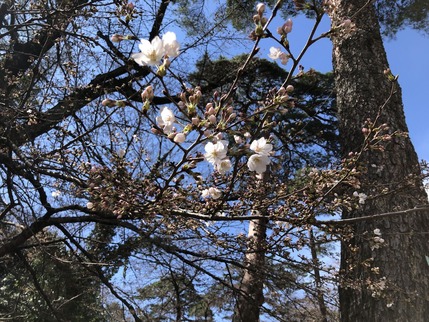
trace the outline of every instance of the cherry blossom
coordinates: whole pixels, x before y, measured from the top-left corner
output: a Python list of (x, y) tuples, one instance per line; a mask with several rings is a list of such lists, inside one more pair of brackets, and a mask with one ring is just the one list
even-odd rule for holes
[(224, 140), (221, 140), (214, 144), (210, 142), (205, 145), (205, 149), (206, 153), (204, 155), (207, 161), (215, 165), (219, 163), (224, 159), (227, 157), (227, 150), (228, 142)]
[(215, 168), (220, 174), (224, 174), (230, 170), (232, 165), (230, 159), (228, 158), (224, 158), (226, 159), (223, 159), (217, 163), (215, 164)]
[(203, 190), (201, 194), (203, 198), (207, 198), (218, 199), (221, 197), (221, 193), (222, 194), (220, 190), (214, 187), (209, 187), (211, 188), (205, 189)]
[(162, 127), (165, 134), (168, 134), (172, 132), (172, 128), (175, 121), (175, 117), (172, 111), (172, 110), (167, 107), (163, 107), (161, 111), (161, 115), (156, 118), (156, 120), (158, 124), (158, 126)]
[(162, 38), (165, 54), (166, 55), (170, 57), (177, 57), (179, 54), (180, 45), (176, 39), (176, 34), (173, 32), (168, 32), (164, 34)]
[(259, 174), (261, 174), (265, 172), (267, 167), (271, 162), (271, 161), (267, 155), (253, 154), (249, 159), (247, 163), (249, 170), (257, 172)]
[(268, 141), (263, 137), (261, 139), (255, 140), (251, 143), (250, 148), (252, 150), (258, 154), (262, 155), (269, 156), (269, 155), (273, 148), (272, 144), (266, 142)]
[(165, 53), (163, 42), (157, 35), (151, 42), (145, 39), (141, 39), (141, 43), (139, 45), (140, 53), (135, 53), (131, 56), (139, 65), (144, 66), (155, 66), (159, 65), (162, 58), (164, 57)]
[(270, 48), (270, 52), (268, 55), (271, 59), (275, 60), (280, 59), (281, 63), (284, 65), (286, 65), (289, 59), (289, 56), (285, 53), (280, 50), (281, 49), (276, 47), (272, 47)]

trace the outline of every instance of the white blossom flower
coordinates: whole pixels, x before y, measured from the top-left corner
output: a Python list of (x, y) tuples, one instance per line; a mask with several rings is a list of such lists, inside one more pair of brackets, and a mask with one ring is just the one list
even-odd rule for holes
[(379, 228), (375, 228), (377, 229), (374, 229), (373, 233), (374, 231), (374, 235), (380, 236), (381, 234), (381, 232)]
[(141, 39), (141, 43), (139, 45), (140, 53), (135, 53), (131, 56), (139, 65), (144, 66), (148, 65), (149, 66), (154, 66), (159, 65), (162, 58), (164, 57), (165, 53), (163, 42), (157, 35), (151, 42), (145, 39)]
[(220, 162), (227, 157), (227, 141), (221, 140), (216, 143), (209, 142), (205, 145), (205, 149), (206, 153), (204, 155), (207, 161), (215, 165)]
[(215, 164), (215, 168), (220, 174), (224, 174), (231, 169), (232, 165), (231, 162), (229, 158), (226, 158), (221, 160)]
[(270, 53), (268, 54), (269, 58), (273, 59), (274, 60), (279, 59), (282, 52), (280, 49), (281, 48), (271, 47), (270, 49)]
[(266, 142), (268, 141), (263, 137), (262, 138), (252, 141), (250, 148), (252, 150), (258, 154), (262, 155), (269, 156), (269, 155), (273, 148), (272, 144)]
[(201, 194), (203, 198), (207, 198), (218, 199), (221, 197), (221, 193), (222, 194), (220, 190), (214, 187), (209, 187), (211, 188), (205, 189), (203, 190)]
[(172, 132), (172, 128), (175, 121), (175, 117), (172, 111), (172, 110), (167, 107), (163, 107), (161, 111), (161, 115), (156, 118), (156, 120), (159, 126), (163, 128), (164, 133), (169, 134)]
[(180, 45), (176, 39), (176, 34), (173, 32), (168, 32), (164, 34), (162, 38), (165, 54), (170, 57), (177, 57), (179, 54)]
[(267, 155), (255, 154), (253, 154), (249, 159), (247, 163), (249, 170), (257, 172), (258, 174), (262, 174), (266, 171), (267, 165), (271, 163), (271, 161)]
[(280, 48), (272, 47), (270, 48), (270, 52), (268, 55), (271, 59), (275, 60), (280, 59), (281, 63), (284, 65), (286, 65), (289, 59), (289, 56), (285, 53), (280, 50)]
[(93, 209), (94, 208), (94, 204), (92, 202), (88, 202), (86, 206), (88, 209)]
[(56, 190), (51, 193), (51, 194), (53, 198), (56, 198), (60, 196), (61, 195), (61, 191), (57, 190)]

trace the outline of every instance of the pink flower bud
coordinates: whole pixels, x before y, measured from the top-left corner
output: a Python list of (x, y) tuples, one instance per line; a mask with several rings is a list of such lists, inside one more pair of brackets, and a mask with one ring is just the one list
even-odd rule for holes
[(278, 30), (277, 30), (280, 35), (285, 35), (291, 32), (292, 30), (293, 23), (291, 19), (289, 19), (282, 25), (284, 26), (279, 27)]
[(216, 112), (214, 108), (212, 107), (210, 107), (207, 112), (208, 115), (213, 116), (215, 113), (216, 115)]
[(113, 42), (119, 42), (123, 40), (124, 38), (124, 36), (123, 35), (115, 34), (111, 36), (110, 40)]
[(152, 102), (153, 98), (154, 98), (154, 94), (153, 87), (150, 85), (145, 88), (146, 89), (142, 92), (141, 96), (143, 101), (149, 100), (147, 101)]
[(114, 107), (116, 104), (116, 100), (108, 99), (104, 99), (101, 104), (104, 106), (110, 107)]
[(216, 116), (214, 115), (210, 115), (208, 118), (209, 122), (213, 124), (216, 124)]

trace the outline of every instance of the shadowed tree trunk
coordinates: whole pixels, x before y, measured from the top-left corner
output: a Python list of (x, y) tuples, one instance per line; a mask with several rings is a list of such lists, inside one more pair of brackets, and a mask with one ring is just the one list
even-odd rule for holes
[[(429, 267), (425, 260), (425, 255), (429, 255), (428, 233), (429, 229), (429, 215), (421, 211), (415, 211), (410, 214), (369, 221), (363, 221), (353, 226), (354, 235), (352, 239), (343, 245), (341, 268), (345, 276), (340, 294), (341, 321), (427, 321), (429, 314)], [(389, 127), (388, 132), (400, 131), (407, 132), (400, 89), (393, 77), (388, 78), (384, 71), (389, 68), (373, 5), (368, 0), (334, 0), (335, 11), (330, 12), (333, 26), (337, 26), (350, 17), (356, 25), (356, 30), (348, 35), (341, 31), (333, 36), (333, 60), (335, 75), (339, 121), (344, 156), (360, 151), (364, 141), (363, 127), (369, 127), (363, 124), (368, 118), (374, 121), (380, 111), (377, 126), (386, 123)], [(363, 173), (360, 191), (370, 196), (358, 210), (343, 213), (343, 218), (353, 218), (414, 208), (427, 202), (426, 196), (419, 178), (420, 172), (417, 156), (408, 137), (394, 136), (392, 140), (383, 143), (384, 151), (364, 151), (360, 159)], [(380, 248), (374, 248), (374, 231), (377, 227), (381, 232), (381, 236), (384, 240)]]
[(240, 293), (237, 297), (237, 301), (233, 318), (233, 322), (259, 322), (260, 308), (264, 301), (263, 292), (265, 257), (266, 227), (267, 221), (263, 219), (256, 219), (249, 222), (248, 243), (248, 250), (245, 259), (246, 268), (240, 286)]

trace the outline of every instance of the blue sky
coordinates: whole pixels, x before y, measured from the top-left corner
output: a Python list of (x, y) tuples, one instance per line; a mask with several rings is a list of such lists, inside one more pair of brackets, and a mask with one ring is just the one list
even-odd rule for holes
[[(419, 32), (408, 28), (398, 33), (394, 39), (385, 39), (384, 43), (391, 69), (394, 75), (399, 75), (399, 82), (402, 88), (403, 92), (404, 109), (411, 138), (418, 154), (419, 159), (429, 160), (429, 81), (429, 36), (426, 36)], [(312, 47), (304, 58), (302, 63), (307, 71), (311, 67), (322, 72), (326, 72), (332, 70), (331, 57), (331, 43), (329, 39), (323, 39)], [(292, 33), (289, 36), (291, 48), (296, 55), (298, 54), (305, 42), (313, 23), (314, 22), (301, 16), (293, 18), (294, 24)], [(326, 16), (323, 22), (319, 28), (319, 34), (329, 29), (329, 22)], [(269, 46), (265, 46), (262, 42), (261, 47), (264, 47), (262, 56), (268, 52)], [(270, 29), (274, 31), (277, 25), (275, 21)]]
[(428, 141), (429, 137), (429, 59), (429, 36), (425, 36), (414, 30), (407, 29), (398, 33), (395, 40), (389, 40), (385, 41), (385, 46), (392, 71), (395, 75), (399, 73), (399, 82), (403, 91), (404, 108), (411, 137), (420, 159), (429, 160), (429, 145)]

